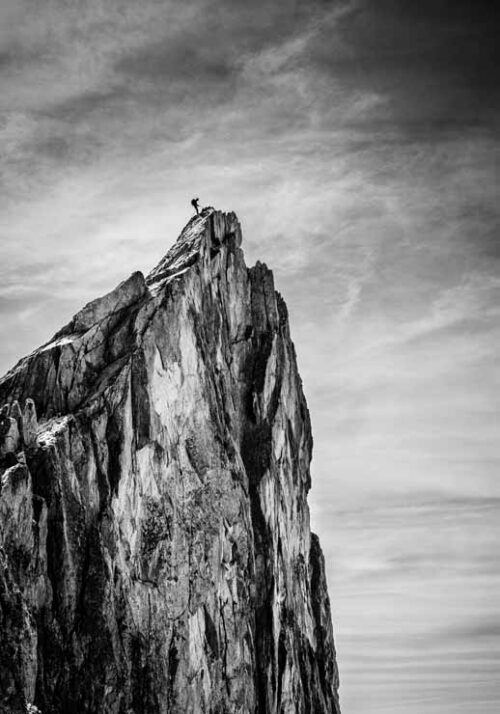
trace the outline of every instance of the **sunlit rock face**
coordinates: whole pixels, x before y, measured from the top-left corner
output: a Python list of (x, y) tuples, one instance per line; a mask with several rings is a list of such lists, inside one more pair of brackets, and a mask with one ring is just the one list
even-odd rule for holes
[(88, 713), (121, 714), (206, 712), (236, 714), (338, 713), (337, 669), (323, 559), (317, 538), (310, 533), (307, 498), (312, 441), (310, 423), (289, 331), (286, 306), (274, 289), (272, 273), (261, 263), (247, 270), (241, 248), (241, 231), (236, 216), (207, 209), (189, 222), (175, 245), (147, 278), (136, 272), (110, 294), (87, 305), (51, 341), (21, 361), (0, 383), (0, 471), (2, 475), (0, 510), (0, 711), (17, 714), (33, 704), (45, 714)]

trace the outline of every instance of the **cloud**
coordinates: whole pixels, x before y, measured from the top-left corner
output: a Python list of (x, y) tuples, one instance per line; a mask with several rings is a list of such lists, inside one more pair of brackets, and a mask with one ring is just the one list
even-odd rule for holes
[(387, 0), (377, 3), (361, 0), (355, 3), (354, 11), (347, 14), (313, 46), (312, 59), (320, 70), (341, 78), (346, 85), (366, 88), (388, 97), (390, 103), (369, 118), (396, 125), (406, 134), (421, 133), (423, 121), (440, 133), (465, 122), (494, 124), (498, 115), (500, 97), (495, 79), (499, 56), (494, 27), (496, 11), (492, 3), (448, 2), (422, 2), (417, 6), (409, 2), (396, 3)]
[[(480, 497), (450, 498), (424, 492), (402, 499), (391, 497), (375, 499), (365, 506), (336, 510), (334, 505), (320, 523), (332, 533), (326, 553), (337, 635), (336, 646), (340, 653), (341, 695), (343, 707), (353, 711), (399, 712), (409, 710), (443, 712), (456, 700), (459, 711), (464, 701), (484, 709), (476, 702), (497, 701), (498, 687), (494, 673), (498, 663), (495, 635), (500, 612), (495, 595), (500, 583), (498, 548), (498, 498)], [(466, 677), (467, 691), (461, 687)]]

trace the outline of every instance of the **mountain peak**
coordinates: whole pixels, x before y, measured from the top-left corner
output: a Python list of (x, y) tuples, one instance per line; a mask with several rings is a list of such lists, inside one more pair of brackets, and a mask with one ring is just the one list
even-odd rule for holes
[(136, 714), (182, 712), (339, 714), (337, 668), (323, 558), (317, 538), (310, 532), (307, 496), (310, 486), (311, 428), (283, 300), (275, 291), (272, 272), (261, 263), (247, 270), (241, 248), (241, 231), (236, 215), (208, 209), (190, 220), (178, 240), (147, 278), (137, 272), (108, 294), (86, 305), (52, 340), (19, 362), (0, 382), (0, 643), (0, 712)]
[(177, 240), (164, 257), (146, 278), (147, 285), (152, 285), (173, 277), (179, 275), (204, 256), (208, 254), (214, 257), (225, 240), (235, 239), (237, 246), (241, 245), (241, 230), (236, 214), (217, 211), (211, 207), (205, 207), (200, 214), (192, 217), (185, 226)]

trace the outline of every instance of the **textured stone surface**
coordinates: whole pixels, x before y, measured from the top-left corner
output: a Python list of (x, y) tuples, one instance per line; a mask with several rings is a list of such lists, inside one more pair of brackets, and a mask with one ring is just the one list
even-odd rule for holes
[(310, 423), (289, 331), (286, 306), (274, 287), (272, 274), (263, 263), (247, 270), (241, 249), (241, 231), (236, 215), (207, 210), (190, 221), (177, 242), (146, 279), (138, 272), (106, 296), (87, 305), (51, 341), (21, 361), (0, 382), (0, 430), (2, 489), (0, 497), (0, 712), (22, 712), (35, 705), (45, 714), (97, 712), (106, 714), (211, 712), (275, 714), (338, 713), (337, 669), (323, 559), (317, 538), (310, 533), (307, 499), (312, 441)]

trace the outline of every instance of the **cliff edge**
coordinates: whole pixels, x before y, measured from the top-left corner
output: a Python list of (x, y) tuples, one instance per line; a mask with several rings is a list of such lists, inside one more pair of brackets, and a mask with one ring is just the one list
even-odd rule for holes
[(0, 713), (41, 712), (45, 714), (181, 714), (202, 712), (224, 714), (339, 714), (338, 677), (323, 558), (317, 537), (310, 533), (308, 499), (312, 442), (310, 422), (289, 330), (286, 305), (274, 288), (272, 272), (260, 263), (247, 270), (241, 248), (241, 230), (236, 216), (208, 209), (190, 221), (168, 254), (146, 278), (137, 272), (107, 295), (88, 304), (52, 340), (19, 362), (0, 382), (0, 473)]

